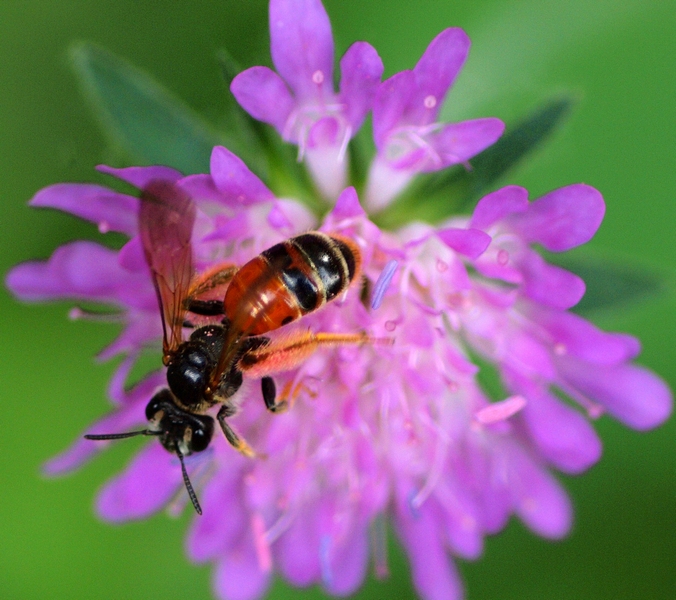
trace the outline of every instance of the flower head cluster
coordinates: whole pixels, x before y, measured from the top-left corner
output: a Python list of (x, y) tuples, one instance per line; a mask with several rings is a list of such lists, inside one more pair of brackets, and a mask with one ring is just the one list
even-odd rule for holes
[[(533, 245), (558, 253), (588, 242), (600, 225), (606, 207), (599, 192), (584, 184), (569, 185), (531, 201), (525, 189), (509, 185), (482, 198), (470, 216), (454, 218), (437, 227), (414, 222), (396, 231), (383, 231), (370, 220), (368, 213), (383, 209), (416, 174), (465, 162), (501, 135), (502, 122), (487, 118), (455, 124), (436, 123), (439, 107), (467, 55), (469, 43), (462, 30), (448, 29), (435, 38), (415, 68), (380, 83), (382, 65), (374, 49), (364, 42), (353, 45), (342, 59), (340, 92), (332, 88), (333, 45), (328, 18), (319, 0), (271, 0), (270, 17), (273, 61), (279, 75), (261, 66), (245, 71), (232, 82), (233, 93), (249, 114), (274, 126), (284, 139), (297, 145), (321, 192), (336, 201), (321, 220), (296, 200), (279, 198), (227, 148), (214, 147), (209, 175), (184, 176), (167, 167), (99, 168), (143, 190), (151, 180), (171, 181), (194, 198), (198, 211), (192, 242), (197, 272), (226, 260), (241, 265), (272, 245), (311, 228), (347, 236), (357, 242), (363, 258), (364, 285), (357, 281), (344, 296), (289, 327), (323, 332), (365, 332), (373, 338), (391, 338), (395, 342), (319, 350), (298, 368), (274, 376), (293, 406), (281, 416), (266, 412), (257, 387), (250, 383), (241, 390), (242, 408), (232, 422), (265, 459), (246, 459), (217, 435), (209, 451), (186, 460), (205, 513), (193, 522), (187, 547), (192, 560), (216, 563), (215, 590), (221, 598), (243, 600), (261, 597), (276, 570), (295, 586), (322, 585), (330, 594), (351, 594), (364, 579), (371, 554), (379, 575), (387, 572), (383, 519), (390, 521), (409, 558), (414, 584), (423, 599), (460, 598), (463, 589), (449, 555), (473, 559), (481, 554), (484, 535), (499, 532), (513, 514), (539, 535), (559, 539), (570, 527), (572, 507), (550, 469), (579, 474), (600, 458), (601, 444), (589, 420), (606, 412), (635, 429), (647, 429), (665, 421), (671, 410), (671, 393), (655, 374), (631, 363), (640, 347), (632, 336), (604, 332), (569, 310), (584, 294), (584, 282), (577, 276), (544, 260)], [(115, 410), (89, 429), (94, 434), (143, 427), (147, 401), (165, 380), (160, 370), (127, 389), (124, 382), (143, 347), (161, 340), (161, 319), (137, 229), (138, 199), (98, 186), (62, 183), (38, 192), (31, 204), (64, 210), (130, 237), (119, 253), (90, 242), (75, 242), (58, 249), (48, 261), (22, 264), (9, 274), (7, 285), (20, 299), (93, 301), (116, 306), (125, 330), (100, 356), (125, 355), (109, 389)], [(113, 521), (143, 518), (167, 505), (177, 510), (185, 505), (179, 461), (151, 440), (126, 469), (106, 485), (96, 503), (100, 515)], [(362, 203), (354, 187), (345, 188), (347, 143), (372, 110), (376, 149)], [(57, 474), (77, 467), (108, 444), (81, 440), (46, 466)], [(505, 393), (491, 397), (481, 384), (477, 359), (498, 371)]]

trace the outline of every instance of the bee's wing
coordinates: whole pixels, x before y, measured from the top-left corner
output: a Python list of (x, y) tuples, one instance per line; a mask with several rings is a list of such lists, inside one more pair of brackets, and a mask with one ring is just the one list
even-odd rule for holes
[(193, 275), (193, 262), (191, 240), (195, 217), (195, 206), (188, 194), (171, 182), (160, 180), (153, 180), (142, 190), (139, 214), (139, 230), (146, 260), (151, 272), (162, 318), (163, 332), (163, 348), (165, 360), (175, 352), (182, 340), (182, 330), (185, 311), (185, 301)]

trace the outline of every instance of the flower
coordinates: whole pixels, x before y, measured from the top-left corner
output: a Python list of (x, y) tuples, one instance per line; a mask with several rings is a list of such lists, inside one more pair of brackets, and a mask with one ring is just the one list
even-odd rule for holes
[[(377, 575), (387, 574), (385, 522), (390, 522), (409, 558), (414, 586), (424, 600), (462, 597), (462, 585), (450, 557), (478, 558), (486, 535), (499, 532), (513, 514), (539, 535), (555, 539), (566, 535), (573, 517), (568, 497), (551, 472), (580, 473), (599, 460), (602, 445), (590, 422), (606, 412), (635, 430), (654, 427), (670, 416), (672, 395), (660, 377), (632, 363), (640, 348), (632, 336), (605, 332), (570, 311), (585, 292), (581, 278), (546, 261), (533, 246), (560, 253), (587, 243), (599, 228), (606, 208), (600, 192), (584, 184), (568, 185), (531, 202), (524, 188), (507, 186), (480, 199), (471, 216), (456, 216), (437, 226), (413, 222), (396, 231), (380, 230), (368, 214), (384, 207), (403, 186), (392, 186), (375, 198), (373, 172), (402, 171), (406, 177), (466, 160), (500, 135), (503, 125), (492, 118), (455, 125), (436, 125), (438, 107), (424, 105), (431, 93), (439, 103), (463, 63), (469, 43), (461, 30), (447, 29), (434, 40), (414, 71), (397, 75), (374, 89), (379, 69), (343, 68), (345, 84), (337, 97), (329, 85), (332, 50), (329, 21), (319, 1), (273, 0), (270, 5), (273, 59), (280, 76), (256, 66), (233, 81), (234, 94), (252, 115), (271, 123), (287, 139), (299, 145), (319, 186), (330, 199), (339, 181), (342, 189), (327, 214), (319, 217), (295, 199), (277, 197), (237, 156), (222, 146), (213, 149), (209, 174), (186, 176), (166, 167), (98, 168), (142, 190), (159, 179), (183, 189), (195, 202), (197, 213), (191, 242), (198, 274), (223, 261), (241, 265), (272, 245), (312, 228), (349, 237), (359, 246), (364, 277), (339, 298), (284, 329), (369, 334), (370, 343), (319, 350), (298, 367), (273, 376), (291, 410), (275, 416), (266, 411), (253, 381), (246, 381), (233, 424), (262, 457), (253, 460), (235, 452), (219, 433), (207, 451), (186, 457), (185, 463), (205, 511), (188, 533), (188, 552), (193, 561), (215, 563), (214, 587), (219, 598), (245, 600), (262, 597), (275, 571), (297, 586), (320, 584), (333, 595), (354, 593), (364, 579), (372, 552)], [(115, 307), (113, 314), (72, 310), (74, 318), (108, 318), (124, 324), (122, 333), (100, 356), (125, 356), (109, 386), (114, 411), (88, 429), (88, 434), (122, 432), (145, 426), (145, 405), (167, 378), (160, 368), (127, 389), (128, 376), (141, 350), (162, 340), (161, 317), (137, 227), (138, 199), (100, 186), (58, 183), (37, 193), (31, 204), (67, 211), (130, 238), (118, 252), (90, 242), (76, 242), (57, 249), (48, 262), (29, 262), (12, 269), (6, 284), (23, 301), (63, 298)], [(178, 512), (187, 502), (178, 458), (152, 439), (124, 471), (105, 485), (96, 502), (100, 516), (114, 522), (145, 517), (165, 507)], [(344, 187), (343, 146), (372, 107), (377, 150), (363, 204), (354, 187)], [(49, 474), (71, 471), (110, 444), (81, 440), (45, 466)], [(490, 394), (482, 383), (483, 368), (497, 371), (504, 390)], [(377, 58), (369, 45), (345, 55)], [(405, 80), (412, 94), (402, 99), (392, 91)], [(279, 94), (279, 111), (271, 109), (274, 94)], [(416, 137), (425, 142), (417, 148), (407, 144)], [(309, 83), (319, 70), (326, 78)], [(296, 24), (291, 14), (306, 15)]]
[(413, 70), (403, 71), (394, 75), (378, 87), (373, 108), (373, 128), (377, 154), (371, 165), (366, 191), (366, 202), (371, 211), (381, 210), (389, 204), (417, 173), (436, 171), (468, 160), (495, 142), (504, 132), (504, 124), (497, 118), (483, 118), (452, 124), (438, 123), (437, 118), (445, 97), (467, 58), (471, 41), (460, 28), (449, 28), (440, 33), (430, 44)]
[(348, 49), (340, 63), (342, 76), (339, 94), (335, 93), (333, 87), (333, 42), (329, 18), (320, 0), (272, 0), (270, 4), (270, 31), (272, 60), (279, 75), (266, 67), (254, 67), (241, 72), (232, 82), (231, 91), (243, 108), (256, 119), (272, 124), (284, 140), (299, 145), (299, 159), (306, 159), (310, 171), (321, 192), (332, 201), (345, 186), (347, 164), (345, 157), (349, 140), (356, 134), (371, 106), (375, 92), (383, 71), (382, 61), (373, 47), (365, 42), (357, 42)]

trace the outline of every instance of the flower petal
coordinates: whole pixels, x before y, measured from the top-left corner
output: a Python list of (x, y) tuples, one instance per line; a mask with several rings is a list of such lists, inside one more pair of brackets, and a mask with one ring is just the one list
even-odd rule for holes
[[(46, 475), (51, 476), (61, 475), (78, 468), (105, 448), (109, 446), (111, 442), (96, 442), (79, 437), (68, 449), (54, 457), (44, 464), (43, 471)], [(139, 396), (129, 404), (99, 420), (92, 426), (87, 429), (87, 433), (115, 433), (124, 432), (140, 426), (146, 423), (145, 408), (148, 396)]]
[(484, 252), (491, 242), (491, 237), (486, 233), (478, 229), (463, 229), (450, 227), (437, 231), (437, 236), (448, 246), (454, 250), (472, 259), (476, 259)]
[(139, 290), (150, 290), (150, 283), (145, 273), (141, 276), (127, 272), (119, 266), (116, 252), (91, 242), (74, 242), (57, 249), (47, 262), (32, 261), (21, 264), (10, 271), (5, 283), (16, 296), (25, 301), (41, 301), (65, 298), (117, 303), (133, 307), (139, 301)]
[(502, 134), (504, 130), (504, 123), (497, 118), (484, 118), (446, 125), (439, 131), (428, 136), (427, 141), (440, 160), (436, 162), (429, 161), (422, 170), (429, 172), (438, 170), (458, 163), (465, 162), (494, 143)]
[(443, 527), (443, 523), (437, 523), (426, 504), (412, 514), (405, 497), (401, 497), (400, 490), (395, 521), (396, 529), (409, 558), (414, 586), (423, 600), (459, 600), (463, 595), (462, 587), (457, 574), (442, 544), (438, 531)]
[(530, 251), (527, 258), (521, 262), (521, 269), (524, 276), (524, 292), (530, 299), (548, 306), (561, 309), (567, 309), (577, 304), (583, 296), (586, 288), (583, 280), (578, 276), (560, 267), (549, 264), (534, 251)]
[(502, 188), (485, 196), (477, 203), (468, 226), (485, 230), (497, 222), (514, 213), (522, 213), (528, 209), (528, 192), (525, 188), (513, 185)]
[(665, 421), (671, 413), (673, 401), (671, 391), (662, 379), (649, 370), (639, 366), (626, 364), (608, 368), (601, 368), (596, 365), (583, 363), (576, 360), (560, 360), (562, 372), (567, 381), (591, 399), (600, 403), (614, 416), (622, 422), (635, 429), (644, 430), (653, 428)]
[(272, 61), (277, 71), (293, 90), (299, 102), (333, 95), (333, 68), (334, 48), (330, 22), (327, 14), (320, 0), (271, 0), (269, 7), (270, 32)]
[(529, 312), (529, 316), (548, 332), (554, 352), (558, 355), (571, 355), (585, 361), (600, 365), (613, 365), (635, 358), (640, 350), (640, 342), (632, 336), (618, 333), (608, 333), (601, 330), (593, 324), (581, 317), (571, 313), (553, 310), (543, 307), (533, 308)]
[(466, 33), (461, 28), (448, 28), (437, 35), (431, 42), (414, 68), (416, 84), (416, 92), (407, 113), (407, 117), (411, 123), (422, 125), (434, 122), (449, 89), (462, 68), (469, 52), (470, 40)]
[(327, 556), (323, 580), (324, 586), (331, 595), (348, 596), (354, 593), (363, 581), (368, 564), (369, 546), (366, 526), (362, 524), (355, 524), (349, 536), (342, 540), (339, 547), (333, 548), (328, 537), (322, 539), (327, 541), (326, 548)]
[(144, 189), (151, 180), (162, 180), (172, 182), (178, 181), (183, 175), (178, 171), (172, 168), (164, 166), (157, 166), (116, 168), (105, 165), (97, 165), (96, 168), (99, 172), (106, 173), (126, 182), (139, 189)]
[(295, 106), (295, 101), (284, 81), (273, 71), (266, 67), (256, 66), (239, 73), (232, 81), (230, 89), (237, 102), (254, 118), (272, 125), (280, 134), (284, 135), (286, 124)]
[(260, 566), (250, 531), (248, 531), (239, 541), (236, 545), (230, 547), (220, 556), (214, 578), (214, 585), (217, 595), (225, 600), (256, 600), (264, 595), (270, 583), (270, 573), (263, 570)]
[(40, 190), (30, 201), (30, 205), (36, 207), (49, 207), (68, 212), (82, 218), (96, 223), (102, 233), (114, 231), (133, 236), (137, 232), (138, 212), (138, 199), (128, 195), (116, 192), (103, 186), (84, 184), (56, 184)]
[(602, 450), (601, 441), (593, 428), (584, 416), (577, 411), (565, 405), (550, 394), (531, 386), (527, 393), (529, 401), (521, 413), (529, 432), (542, 455), (563, 472), (574, 474), (581, 473), (599, 460)]
[(510, 452), (514, 480), (512, 486), (513, 499), (516, 512), (525, 524), (537, 534), (547, 538), (558, 539), (564, 537), (569, 531), (572, 520), (572, 508), (568, 497), (560, 485), (546, 469), (534, 463), (532, 459), (515, 447), (511, 447)]
[(223, 146), (215, 146), (212, 152), (210, 167), (211, 175), (217, 188), (223, 195), (223, 200), (228, 204), (244, 206), (255, 203), (272, 200), (274, 196), (258, 177), (252, 173), (243, 161), (233, 153)]
[(531, 204), (526, 212), (512, 219), (511, 223), (527, 241), (542, 244), (547, 250), (558, 252), (570, 249), (585, 243), (591, 239), (602, 222), (605, 211), (605, 206), (602, 195), (593, 187), (583, 184), (574, 184), (552, 191)]
[(99, 493), (96, 504), (97, 511), (102, 518), (109, 521), (118, 522), (148, 517), (163, 507), (183, 484), (180, 465), (177, 457), (169, 454), (157, 441), (153, 440), (137, 454), (124, 472), (108, 482)]
[(415, 77), (412, 71), (402, 71), (382, 82), (377, 89), (373, 105), (373, 134), (376, 147), (380, 153), (384, 152), (388, 136), (392, 130), (399, 126), (402, 121), (406, 108), (414, 93)]
[(345, 106), (344, 115), (350, 124), (353, 134), (358, 131), (366, 115), (372, 106), (378, 86), (384, 70), (383, 63), (376, 50), (369, 44), (365, 42), (355, 42), (347, 51), (340, 61), (341, 72), (340, 93), (340, 102)]

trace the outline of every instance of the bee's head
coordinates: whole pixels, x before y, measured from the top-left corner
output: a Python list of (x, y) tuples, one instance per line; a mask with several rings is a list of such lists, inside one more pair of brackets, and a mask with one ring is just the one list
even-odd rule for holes
[(205, 450), (208, 446), (212, 438), (215, 423), (211, 417), (204, 415), (196, 415), (179, 408), (174, 401), (172, 392), (166, 388), (158, 392), (149, 402), (146, 408), (146, 416), (149, 422), (149, 429), (154, 435), (158, 435), (162, 444), (168, 451), (185, 456)]
[(96, 440), (106, 440), (121, 439), (141, 435), (149, 435), (158, 436), (165, 449), (177, 455), (180, 461), (184, 483), (190, 498), (197, 513), (201, 515), (202, 511), (186, 470), (183, 458), (197, 452), (201, 452), (207, 448), (212, 438), (214, 426), (214, 420), (209, 416), (192, 414), (178, 407), (170, 390), (162, 389), (152, 398), (146, 407), (146, 416), (149, 422), (149, 428), (142, 430), (122, 433), (108, 434), (91, 434), (85, 435), (85, 439)]

